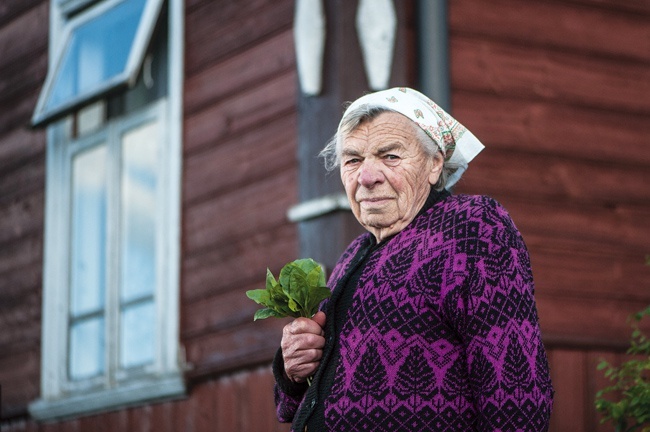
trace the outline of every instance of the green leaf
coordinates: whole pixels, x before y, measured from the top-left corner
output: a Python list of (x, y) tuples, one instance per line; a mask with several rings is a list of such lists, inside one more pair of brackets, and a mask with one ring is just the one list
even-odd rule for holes
[(247, 297), (259, 304), (267, 305), (269, 304), (270, 296), (268, 291), (264, 289), (257, 289), (253, 290), (246, 291)]
[(254, 317), (254, 321), (258, 320), (259, 319), (265, 319), (271, 317), (283, 317), (274, 310), (270, 308), (263, 308), (265, 309), (260, 309), (255, 312)]
[(314, 287), (321, 287), (326, 285), (324, 272), (323, 272), (321, 267), (318, 265), (308, 272), (306, 277), (308, 285)]
[(290, 280), (291, 274), (298, 266), (293, 262), (288, 264), (284, 266), (281, 270), (279, 277), (279, 284), (287, 294), (290, 286)]
[(290, 288), (291, 297), (300, 304), (303, 309), (306, 305), (306, 301), (308, 297), (311, 288), (307, 281), (306, 275), (304, 273), (301, 269), (295, 269), (291, 274), (290, 278), (290, 282), (291, 290)]
[(299, 268), (306, 274), (308, 274), (314, 269), (317, 267), (320, 267), (313, 259), (309, 258), (305, 259), (301, 259), (294, 261), (294, 264)]
[(300, 305), (292, 298), (290, 298), (288, 304), (289, 307), (291, 311), (296, 313), (300, 313), (301, 309)]
[(330, 289), (326, 287), (315, 287), (310, 290), (309, 297), (309, 302), (306, 308), (308, 312), (309, 317), (313, 316), (318, 310), (318, 308), (322, 301), (330, 297), (331, 293)]
[(607, 361), (603, 360), (601, 360), (597, 366), (597, 370), (602, 370), (608, 367), (609, 367), (609, 363)]
[(268, 290), (269, 288), (274, 286), (277, 285), (277, 282), (275, 278), (271, 272), (270, 269), (267, 268), (266, 279), (266, 289)]
[(273, 308), (280, 314), (284, 316), (295, 316), (294, 312), (290, 308), (288, 304), (289, 298), (284, 292), (279, 284), (271, 287), (270, 291), (270, 296), (269, 307)]

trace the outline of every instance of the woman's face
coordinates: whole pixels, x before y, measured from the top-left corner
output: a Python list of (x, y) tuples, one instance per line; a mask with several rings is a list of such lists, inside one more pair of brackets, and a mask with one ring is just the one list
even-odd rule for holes
[(353, 213), (361, 225), (374, 235), (378, 242), (400, 231), (410, 223), (424, 204), (430, 191), (430, 187), (438, 181), (442, 168), (442, 158), (429, 156), (418, 141), (415, 132), (415, 125), (407, 118), (397, 113), (388, 112), (381, 114), (371, 121), (363, 123), (345, 137), (342, 143), (341, 176)]

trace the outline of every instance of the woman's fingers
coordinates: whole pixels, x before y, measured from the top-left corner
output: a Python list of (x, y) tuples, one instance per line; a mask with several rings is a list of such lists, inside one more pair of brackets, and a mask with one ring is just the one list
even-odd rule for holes
[(315, 320), (306, 318), (298, 318), (284, 327), (281, 345), (286, 375), (292, 380), (300, 383), (313, 374), (316, 370), (322, 357), (323, 349), (325, 342), (323, 327), (325, 320), (325, 316), (321, 311)]
[(297, 335), (298, 334), (307, 333), (323, 335), (324, 333), (322, 326), (324, 325), (324, 313), (320, 312), (318, 313), (323, 315), (318, 315), (319, 321), (315, 321), (314, 319), (304, 318), (298, 318), (294, 320), (286, 326), (284, 328), (283, 334), (289, 333)]
[(291, 381), (299, 383), (306, 381), (307, 378), (314, 375), (318, 367), (320, 362), (314, 362), (312, 363), (308, 363), (302, 364), (288, 370), (285, 369), (287, 376)]

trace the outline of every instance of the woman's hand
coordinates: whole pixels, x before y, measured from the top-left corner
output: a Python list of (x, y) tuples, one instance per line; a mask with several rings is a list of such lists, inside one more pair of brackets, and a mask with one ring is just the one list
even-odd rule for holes
[(298, 318), (285, 326), (283, 330), (281, 345), (286, 376), (292, 381), (297, 382), (303, 382), (309, 377), (313, 375), (318, 367), (321, 359), (325, 343), (324, 328), (326, 317), (324, 312), (320, 311), (314, 315), (312, 319), (306, 318)]

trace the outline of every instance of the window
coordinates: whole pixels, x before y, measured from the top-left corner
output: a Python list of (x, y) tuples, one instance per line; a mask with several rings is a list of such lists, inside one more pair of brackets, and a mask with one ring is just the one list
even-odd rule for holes
[(50, 121), (110, 91), (128, 85), (133, 85), (143, 58), (144, 51), (153, 31), (155, 21), (159, 14), (162, 0), (124, 0), (101, 2), (90, 9), (70, 19), (60, 48), (51, 66), (33, 118), (33, 123), (37, 125)]
[[(34, 117), (36, 125), (47, 125), (47, 164), (45, 256), (43, 282), (42, 364), (41, 398), (30, 405), (30, 413), (37, 419), (62, 418), (159, 399), (178, 397), (185, 393), (178, 332), (179, 202), (182, 52), (179, 44), (167, 43), (182, 36), (182, 0), (112, 0), (106, 1), (60, 0), (52, 2), (52, 29), (60, 29), (63, 36), (51, 29), (51, 41), (60, 40), (64, 48), (52, 47), (59, 55), (51, 58), (50, 68)], [(118, 24), (121, 31), (108, 31)]]

